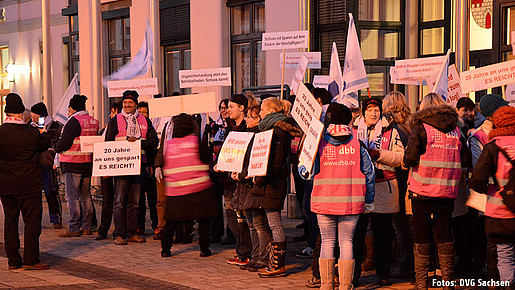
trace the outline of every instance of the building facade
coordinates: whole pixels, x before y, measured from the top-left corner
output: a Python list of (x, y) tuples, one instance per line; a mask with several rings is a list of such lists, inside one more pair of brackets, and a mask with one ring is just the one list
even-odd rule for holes
[[(213, 87), (206, 90), (214, 91), (219, 99), (226, 98), (248, 86), (277, 85), (281, 83), (280, 51), (261, 51), (261, 37), (264, 32), (309, 30), (310, 45), (307, 51), (322, 51), (322, 69), (308, 69), (305, 81), (311, 82), (314, 75), (328, 75), (332, 42), (336, 42), (340, 58), (343, 64), (349, 13), (353, 13), (357, 28), (372, 95), (381, 97), (393, 89), (406, 93), (412, 107), (417, 106), (419, 87), (390, 84), (389, 69), (399, 59), (444, 55), (449, 48), (452, 52), (451, 63), (455, 61), (456, 38), (460, 25), (465, 26), (468, 64), (473, 68), (511, 59), (511, 31), (515, 22), (515, 1), (495, 0), (270, 0), (54, 0), (2, 0), (0, 4), (0, 61), (1, 69), (0, 96), (10, 92), (19, 92), (27, 106), (44, 100), (54, 111), (75, 72), (79, 74), (81, 94), (88, 96), (88, 109), (103, 123), (107, 122), (108, 108), (111, 102), (101, 81), (102, 77), (111, 74), (134, 57), (140, 48), (148, 19), (153, 31), (155, 65), (142, 78), (157, 77), (161, 94), (205, 92), (205, 88), (179, 89), (178, 71), (184, 69), (232, 67), (232, 87)], [(42, 6), (49, 1), (50, 35), (49, 45), (51, 72), (50, 77), (51, 89), (44, 91), (43, 49)], [(8, 64), (26, 66), (31, 70), (9, 75), (5, 69)], [(457, 18), (461, 1), (466, 1), (466, 19)], [(291, 80), (295, 69), (285, 69), (285, 84)], [(476, 101), (487, 92), (483, 91), (469, 95)], [(367, 92), (360, 92), (360, 98), (366, 97)]]

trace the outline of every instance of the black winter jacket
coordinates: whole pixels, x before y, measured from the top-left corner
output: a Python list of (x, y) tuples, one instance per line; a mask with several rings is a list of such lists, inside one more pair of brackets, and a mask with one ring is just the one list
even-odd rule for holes
[(41, 192), (43, 188), (41, 171), (41, 167), (38, 161), (37, 154), (46, 151), (50, 145), (50, 137), (47, 132), (40, 134), (38, 129), (28, 124), (15, 124), (7, 123), (0, 126), (0, 195), (20, 195), (30, 193)]

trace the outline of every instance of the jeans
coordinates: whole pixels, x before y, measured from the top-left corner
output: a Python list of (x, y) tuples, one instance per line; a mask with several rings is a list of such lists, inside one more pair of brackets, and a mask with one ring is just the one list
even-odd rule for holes
[[(81, 226), (83, 230), (91, 230), (91, 223), (93, 215), (92, 200), (90, 190), (90, 183), (91, 177), (84, 174), (65, 172), (65, 186), (66, 198), (70, 215), (70, 219), (68, 223), (68, 231), (73, 232), (80, 232)], [(81, 209), (82, 211), (82, 219), (81, 216)]]
[(49, 166), (41, 166), (41, 170), (43, 178), (43, 182), (45, 197), (47, 201), (49, 213), (50, 222), (53, 224), (58, 224), (62, 222), (62, 210), (61, 203), (59, 199), (58, 187), (55, 170)]
[(236, 254), (243, 259), (251, 258), (252, 244), (250, 235), (250, 231), (246, 222), (246, 221), (239, 223), (237, 216), (236, 211), (232, 209), (226, 209), (227, 222), (230, 229), (234, 235), (236, 242)]
[(317, 214), (322, 240), (320, 259), (330, 259), (334, 258), (334, 249), (336, 241), (336, 237), (338, 234), (338, 239), (340, 250), (340, 255), (339, 259), (348, 260), (353, 260), (353, 238), (354, 232), (359, 216), (360, 215), (329, 215)]
[[(139, 208), (138, 227), (143, 233), (145, 229), (146, 209), (146, 199), (148, 203), (148, 207), (150, 215), (152, 229), (154, 230), (158, 227), (157, 204), (157, 194), (156, 179), (152, 174), (148, 174), (144, 169), (143, 176), (143, 182), (141, 186), (140, 193)], [(147, 198), (145, 199), (145, 192)]]
[(497, 246), (497, 255), (498, 261), (497, 265), (499, 272), (501, 281), (510, 281), (511, 286), (515, 281), (515, 254), (514, 243), (498, 243)]
[(130, 238), (136, 234), (138, 219), (138, 210), (140, 193), (141, 181), (142, 180), (141, 176), (126, 176), (122, 177), (115, 177), (114, 217), (115, 229), (113, 233), (114, 237)]
[[(254, 225), (257, 231), (261, 241), (263, 235), (263, 240), (266, 239), (266, 235), (271, 231), (271, 235), (274, 243), (281, 243), (286, 241), (285, 233), (284, 232), (284, 228), (282, 224), (281, 215), (280, 211), (274, 210), (253, 209), (253, 216), (258, 217), (256, 222), (254, 219)], [(263, 215), (263, 214), (266, 215), (266, 220)]]
[(256, 225), (263, 227), (268, 224), (267, 216), (264, 210), (260, 209), (253, 209), (249, 210), (245, 210), (247, 221), (250, 231), (251, 235), (252, 249), (251, 258), (256, 262), (263, 264), (267, 263), (269, 254), (267, 250), (267, 245), (271, 242), (272, 234), (270, 230), (265, 228), (265, 230), (261, 232), (258, 232)]
[(98, 234), (103, 236), (107, 236), (109, 230), (111, 225), (113, 215), (114, 193), (114, 185), (112, 177), (101, 177), (102, 202), (101, 223), (98, 229)]
[(313, 249), (315, 248), (318, 237), (320, 231), (319, 226), (317, 220), (317, 214), (313, 213), (310, 206), (311, 199), (311, 195), (313, 188), (313, 181), (311, 180), (305, 182), (303, 200), (302, 207), (302, 211), (307, 223), (308, 232), (309, 234), (308, 241), (307, 245)]
[(413, 240), (409, 218), (406, 214), (400, 212), (394, 214), (392, 219), (393, 225), (396, 235), (396, 239), (398, 247), (399, 256), (398, 265), (402, 272), (408, 272), (414, 270)]

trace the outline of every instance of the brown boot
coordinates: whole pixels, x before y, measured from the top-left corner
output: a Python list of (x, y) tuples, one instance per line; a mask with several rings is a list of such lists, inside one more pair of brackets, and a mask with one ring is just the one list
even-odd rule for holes
[(363, 272), (364, 271), (370, 271), (374, 269), (375, 269), (374, 252), (374, 237), (366, 237), (365, 239), (366, 253), (361, 267)]
[(354, 260), (345, 260), (339, 259), (338, 263), (339, 281), (340, 281), (339, 290), (344, 290), (353, 289), (353, 284), (352, 284), (354, 273)]
[[(446, 281), (451, 282), (454, 278), (454, 271), (455, 259), (453, 242), (447, 242), (445, 243), (438, 243), (437, 246), (438, 257), (441, 271), (442, 273), (442, 281)], [(449, 290), (454, 289), (454, 287), (448, 286), (444, 286), (443, 290)]]
[(334, 289), (334, 284), (335, 286), (334, 279), (335, 266), (335, 262), (334, 258), (330, 259), (323, 259), (319, 258), (319, 268), (321, 280), (321, 285), (320, 290), (330, 290)]
[(414, 243), (414, 253), (415, 275), (415, 289), (428, 289), (428, 275), (430, 260), (430, 244), (422, 244)]
[(258, 271), (259, 277), (264, 278), (286, 276), (285, 260), (286, 248), (286, 242), (279, 243), (271, 242), (270, 247), (271, 245), (269, 265), (265, 268)]

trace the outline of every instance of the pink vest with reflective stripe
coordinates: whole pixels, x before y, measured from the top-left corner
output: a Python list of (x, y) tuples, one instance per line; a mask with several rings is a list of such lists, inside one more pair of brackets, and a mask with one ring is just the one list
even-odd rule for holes
[[(493, 218), (506, 219), (515, 218), (515, 214), (506, 207), (503, 202), (502, 197), (498, 192), (494, 185), (489, 185), (488, 187), (486, 208), (485, 215)], [(504, 155), (500, 151), (498, 157), (497, 170), (495, 176), (498, 182), (501, 187), (505, 185), (508, 181), (509, 176), (509, 172), (512, 166), (506, 159)], [(503, 136), (501, 137), (497, 137), (492, 140), (494, 142), (501, 148), (507, 147), (511, 147), (515, 146), (515, 136)]]
[(481, 129), (477, 129), (472, 135), (471, 137), (474, 137), (478, 139), (482, 145), (483, 146), (490, 141), (486, 133)]
[(314, 178), (314, 185), (311, 197), (311, 210), (315, 213), (330, 215), (354, 215), (364, 213), (364, 208), (366, 188), (366, 182), (365, 175), (360, 171), (361, 163), (360, 144), (358, 138), (352, 138), (350, 142), (339, 146), (335, 146), (322, 139), (319, 146), (320, 172)]
[(73, 143), (69, 150), (61, 153), (59, 158), (60, 162), (69, 163), (85, 163), (92, 162), (92, 153), (88, 152), (81, 152), (80, 141), (80, 136), (93, 136), (98, 134), (99, 124), (97, 120), (92, 117), (88, 115), (79, 115), (73, 117), (78, 120), (81, 127), (81, 135), (73, 140)]
[[(118, 133), (116, 136), (116, 141), (124, 141), (126, 140), (127, 132), (127, 123), (124, 116), (121, 114), (117, 114), (116, 117), (117, 117), (117, 121)], [(138, 123), (140, 127), (141, 136), (141, 140), (146, 140), (148, 128), (146, 119), (143, 115), (139, 114), (137, 118)], [(145, 152), (142, 148), (142, 163), (146, 163), (147, 161)]]
[(426, 152), (420, 156), (419, 164), (411, 169), (408, 182), (409, 183), (408, 190), (423, 196), (443, 198), (457, 198), (458, 186), (461, 176), (461, 160), (460, 155), (461, 145), (460, 138), (461, 134), (457, 126), (452, 132), (444, 133), (433, 127), (424, 123), (427, 139)]
[(209, 175), (209, 165), (202, 162), (199, 155), (199, 142), (197, 136), (190, 135), (182, 138), (176, 138), (166, 141), (166, 152), (164, 152), (164, 160), (163, 173), (165, 181), (166, 193), (167, 196), (181, 196), (205, 190), (213, 185)]
[[(382, 133), (381, 144), (381, 145), (380, 149), (387, 150), (389, 150), (390, 140), (391, 142), (392, 129), (390, 129)], [(394, 170), (390, 170), (381, 168), (383, 172), (384, 178), (377, 178), (377, 174), (376, 177), (376, 182), (380, 182), (394, 179), (396, 176), (396, 174)]]

